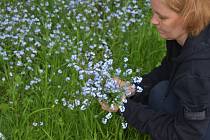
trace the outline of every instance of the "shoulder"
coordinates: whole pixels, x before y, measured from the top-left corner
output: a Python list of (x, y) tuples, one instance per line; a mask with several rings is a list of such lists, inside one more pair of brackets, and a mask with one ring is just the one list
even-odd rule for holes
[(188, 47), (194, 47), (194, 50), (200, 49), (204, 47), (205, 48), (210, 48), (210, 23), (208, 26), (204, 28), (205, 29), (201, 31), (201, 33), (196, 36), (192, 37), (188, 37), (187, 41), (185, 45)]
[(180, 61), (189, 61), (198, 62), (199, 65), (200, 61), (202, 65), (202, 62), (206, 62), (210, 63), (209, 60), (210, 62), (210, 26), (207, 26), (198, 36), (192, 37), (188, 37), (183, 47), (182, 52), (180, 57)]

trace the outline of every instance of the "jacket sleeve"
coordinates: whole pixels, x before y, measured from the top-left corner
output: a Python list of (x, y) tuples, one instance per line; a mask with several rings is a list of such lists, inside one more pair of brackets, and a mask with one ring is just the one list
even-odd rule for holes
[(179, 53), (180, 49), (181, 48), (177, 47), (177, 43), (175, 41), (171, 40), (167, 40), (166, 43), (166, 48), (167, 50), (166, 55), (162, 60), (160, 65), (152, 70), (152, 71), (147, 74), (143, 75), (143, 79), (141, 83), (141, 85), (145, 91), (148, 91), (155, 85), (159, 82), (165, 80), (169, 80), (170, 72), (171, 74), (173, 60), (172, 60), (174, 56), (175, 56)]
[(148, 105), (144, 105), (140, 103), (137, 103), (130, 99), (128, 101), (125, 105), (125, 111), (123, 114), (128, 123), (137, 129), (141, 132), (145, 133), (149, 133), (154, 140), (200, 140), (206, 132), (208, 125), (209, 121), (208, 102), (210, 90), (210, 78), (203, 78), (195, 76), (189, 76), (185, 75), (177, 80), (175, 84), (172, 89), (171, 94), (175, 94), (179, 96), (180, 100), (181, 107), (179, 111), (173, 114), (168, 113), (164, 112), (156, 112), (149, 107)]
[(147, 74), (143, 75), (143, 81), (142, 79), (141, 83), (134, 83), (136, 87), (138, 86), (142, 88), (143, 88), (143, 93), (137, 94), (136, 94), (129, 99), (131, 99), (136, 102), (140, 102), (144, 104), (147, 104), (148, 100), (148, 95), (153, 86), (157, 84), (159, 82), (165, 80), (169, 80), (170, 72), (171, 74), (172, 64), (172, 57), (175, 55), (177, 55), (173, 53), (178, 51), (176, 50), (171, 50), (173, 49), (177, 49), (175, 45), (174, 47), (174, 41), (166, 41), (166, 45), (167, 51), (166, 55), (161, 62), (161, 65), (160, 65), (152, 70), (152, 71)]
[(167, 55), (163, 58), (163, 59), (160, 66), (159, 66), (155, 68), (149, 73), (142, 76), (143, 78), (142, 83), (141, 81), (141, 85), (145, 91), (148, 91), (155, 85), (159, 82), (163, 80), (168, 80), (169, 78), (170, 68), (170, 64), (168, 59), (169, 59)]

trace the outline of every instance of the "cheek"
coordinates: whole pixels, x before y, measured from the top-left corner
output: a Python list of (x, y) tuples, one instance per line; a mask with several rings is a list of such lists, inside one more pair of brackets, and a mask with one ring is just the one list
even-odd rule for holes
[(164, 34), (166, 36), (172, 36), (174, 31), (174, 28), (166, 24), (162, 24), (162, 25), (159, 30), (160, 35), (161, 34)]
[(181, 18), (178, 18), (174, 19), (171, 23), (171, 28), (173, 28), (175, 30), (179, 31), (183, 31), (184, 29), (184, 20)]
[(183, 22), (177, 22), (174, 26), (174, 34), (179, 35), (184, 33), (185, 31)]
[(177, 29), (174, 29), (178, 26), (172, 26), (171, 24), (167, 24), (166, 23), (162, 24), (159, 31), (160, 35), (162, 38), (170, 40), (175, 38), (177, 33)]
[(161, 26), (162, 26), (163, 31), (169, 34), (173, 34), (179, 32), (183, 30), (183, 22), (182, 22), (178, 20), (173, 20), (175, 21), (170, 21), (169, 23), (169, 21), (164, 23), (164, 21)]

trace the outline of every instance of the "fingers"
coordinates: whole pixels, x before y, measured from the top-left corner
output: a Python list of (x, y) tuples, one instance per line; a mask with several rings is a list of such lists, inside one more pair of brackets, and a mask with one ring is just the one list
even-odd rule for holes
[(117, 81), (116, 82), (120, 87), (121, 80), (117, 77), (112, 78), (115, 80), (113, 81)]
[(128, 97), (133, 96), (135, 93), (135, 86), (133, 85), (128, 81), (124, 81), (117, 77), (112, 78), (115, 80), (119, 87), (124, 89), (125, 91), (125, 95)]
[(117, 77), (112, 78), (116, 81), (119, 86), (120, 87), (121, 87), (125, 86), (126, 82), (118, 78), (119, 77)]
[(104, 102), (99, 102), (101, 106), (102, 109), (108, 111), (109, 109), (108, 104)]
[(107, 103), (101, 103), (101, 107), (103, 110), (107, 110), (108, 112), (108, 107)]
[(135, 86), (131, 85), (130, 85), (127, 90), (126, 93), (126, 95), (131, 96), (135, 94)]
[(110, 107), (106, 102), (101, 102), (99, 101), (100, 104), (102, 109), (109, 112), (117, 112), (118, 111), (118, 107), (114, 105)]

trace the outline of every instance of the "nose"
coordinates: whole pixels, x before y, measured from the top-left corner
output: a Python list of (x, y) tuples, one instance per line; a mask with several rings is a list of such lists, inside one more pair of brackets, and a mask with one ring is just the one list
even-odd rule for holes
[(158, 25), (160, 22), (155, 14), (154, 13), (151, 19), (151, 23), (154, 25)]

